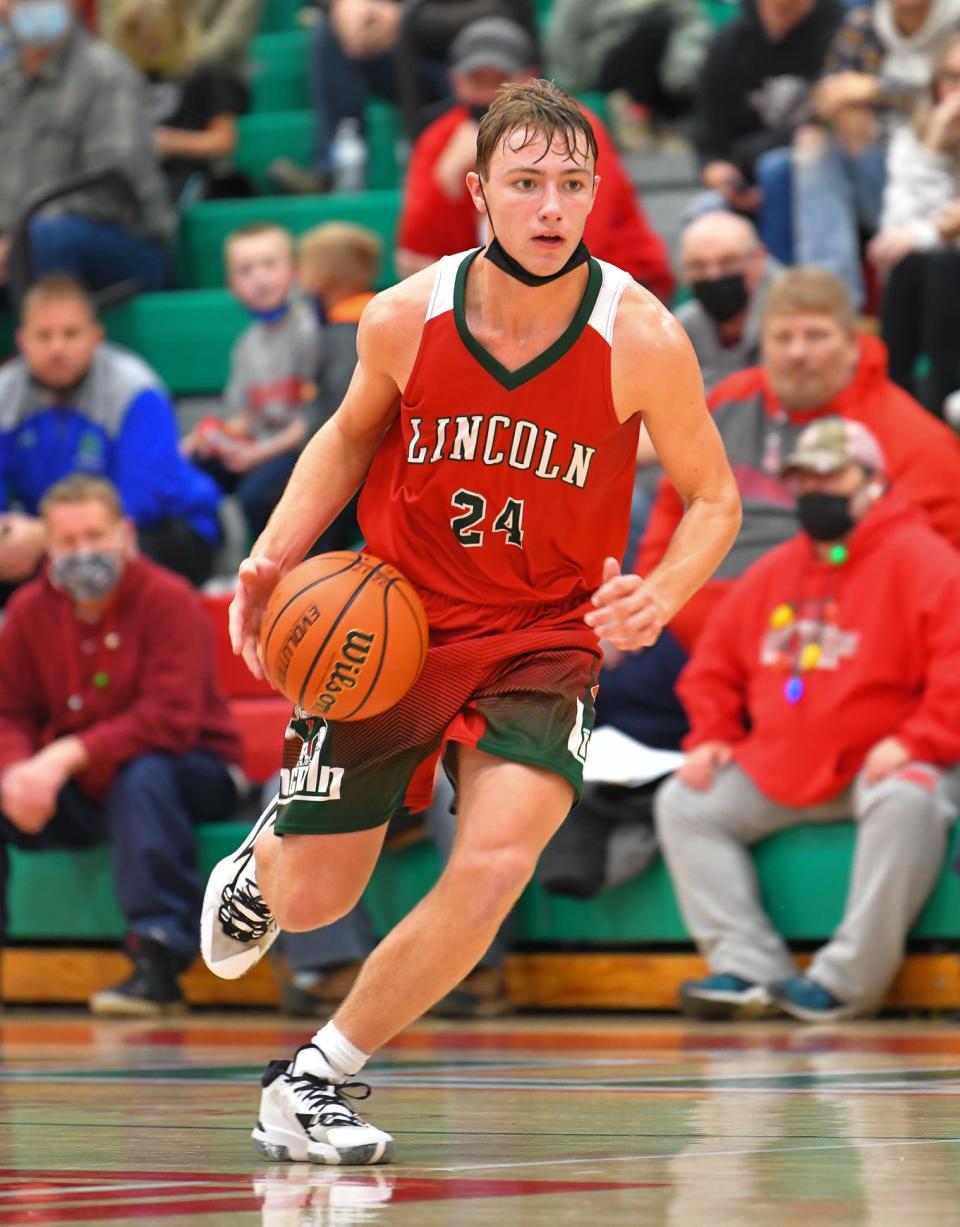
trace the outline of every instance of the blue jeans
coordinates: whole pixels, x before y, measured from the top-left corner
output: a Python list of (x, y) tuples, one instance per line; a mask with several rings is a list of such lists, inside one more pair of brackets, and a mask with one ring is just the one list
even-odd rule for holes
[[(754, 170), (756, 183), (763, 191), (763, 200), (758, 214), (753, 220), (768, 251), (783, 265), (793, 264), (793, 223), (791, 149), (778, 147), (758, 157)], [(722, 194), (709, 188), (696, 193), (683, 210), (683, 224), (687, 225), (699, 216), (719, 210), (728, 211), (730, 206)]]
[(819, 153), (805, 152), (794, 157), (794, 203), (796, 256), (798, 263), (814, 265), (826, 269), (845, 283), (856, 310), (863, 308), (865, 295), (861, 254), (861, 231), (872, 234), (878, 226), (885, 182), (885, 147), (877, 142), (855, 156), (830, 139)]
[(664, 630), (656, 643), (642, 652), (626, 655), (618, 667), (601, 670), (596, 722), (597, 726), (610, 725), (644, 744), (660, 749), (678, 749), (689, 727), (686, 715), (675, 691), (677, 679), (688, 659), (686, 651), (668, 630)]
[(216, 457), (201, 458), (195, 461), (196, 466), (210, 475), (225, 492), (234, 494), (241, 506), (252, 540), (259, 536), (282, 493), (299, 456), (299, 450), (289, 450), (241, 474), (236, 473), (229, 469)]
[(757, 161), (755, 167), (755, 179), (763, 194), (763, 200), (757, 220), (757, 224), (761, 239), (772, 256), (785, 266), (793, 264), (795, 257), (793, 238), (792, 151), (788, 148), (776, 148), (762, 155)]
[[(321, 17), (313, 28), (310, 62), (310, 87), (315, 116), (315, 169), (320, 175), (332, 172), (331, 149), (334, 134), (340, 121), (347, 118), (362, 119), (364, 106), (370, 93), (390, 101), (397, 101), (397, 58), (394, 51), (363, 59), (352, 59), (341, 46), (327, 18)], [(427, 102), (446, 98), (450, 92), (445, 66), (437, 61), (421, 58), (418, 64), (421, 92)]]
[(24, 849), (81, 848), (110, 843), (117, 898), (130, 933), (160, 942), (171, 949), (185, 968), (196, 955), (203, 888), (195, 864), (195, 824), (228, 818), (236, 802), (236, 785), (220, 759), (206, 750), (192, 750), (178, 756), (152, 752), (130, 760), (119, 770), (102, 805), (87, 797), (71, 781), (60, 791), (56, 813), (41, 833), (27, 836), (0, 815), (0, 900), (5, 900), (8, 843)]
[(136, 237), (114, 223), (96, 221), (77, 216), (36, 217), (29, 227), (35, 277), (64, 272), (94, 291), (128, 279), (136, 280), (143, 290), (161, 290), (166, 286), (168, 279), (166, 246), (162, 240)]

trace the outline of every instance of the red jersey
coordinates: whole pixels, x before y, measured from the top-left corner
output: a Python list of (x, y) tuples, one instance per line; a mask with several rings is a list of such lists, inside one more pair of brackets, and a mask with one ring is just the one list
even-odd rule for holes
[[(397, 417), (373, 459), (360, 501), (359, 518), (370, 552), (398, 566), (423, 593), (432, 627), (456, 627), (458, 605), (524, 607), (537, 622), (577, 608), (600, 585), (603, 558), (622, 556), (626, 544), (640, 419), (618, 422), (611, 389), (611, 347), (615, 318), (629, 274), (604, 262), (591, 259), (585, 296), (567, 330), (543, 353), (515, 371), (508, 371), (469, 333), (465, 316), (465, 279), (478, 250), (440, 260), (416, 359)], [(492, 614), (493, 628), (511, 619)]]

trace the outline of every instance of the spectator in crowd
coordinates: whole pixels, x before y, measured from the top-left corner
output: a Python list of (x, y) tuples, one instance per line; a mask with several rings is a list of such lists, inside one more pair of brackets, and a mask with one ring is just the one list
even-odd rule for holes
[(21, 356), (0, 369), (0, 509), (0, 580), (16, 584), (32, 575), (44, 556), (44, 529), (37, 512), (45, 492), (59, 479), (75, 471), (109, 478), (119, 488), (126, 512), (136, 524), (142, 552), (199, 584), (209, 578), (221, 533), (218, 515), (219, 493), (214, 482), (180, 456), (174, 407), (155, 373), (137, 356), (105, 341), (87, 292), (72, 279), (53, 275), (35, 284), (25, 296), (17, 339)]
[[(466, 185), (466, 174), (474, 169), (478, 122), (505, 83), (531, 77), (535, 46), (518, 24), (499, 17), (475, 22), (460, 33), (451, 48), (451, 82), (458, 104), (426, 128), (414, 145), (406, 181), (395, 260), (401, 276), (407, 276), (442, 257), (486, 242), (486, 219), (479, 218)], [(601, 184), (583, 236), (593, 255), (620, 266), (663, 299), (669, 298), (673, 285), (665, 243), (648, 225), (611, 139), (601, 122), (590, 114), (599, 149), (597, 166)]]
[(839, 0), (743, 0), (741, 16), (719, 31), (711, 41), (696, 92), (694, 138), (708, 195), (695, 202), (694, 209), (701, 212), (719, 203), (735, 211), (756, 216), (764, 245), (783, 264), (793, 263), (790, 146), (795, 132), (809, 116), (811, 83), (820, 75), (828, 48), (845, 10)]
[(147, 289), (160, 289), (168, 278), (166, 241), (175, 223), (152, 142), (141, 77), (119, 52), (87, 34), (77, 16), (78, 0), (14, 0), (9, 18), (17, 54), (0, 62), (0, 250), (0, 286), (10, 278), (10, 245), (18, 215), (32, 195), (81, 174), (105, 171), (119, 172), (126, 184), (126, 192), (112, 182), (92, 186), (58, 199), (30, 224), (33, 273), (67, 272), (93, 289), (131, 278)]
[(301, 236), (298, 252), (300, 285), (315, 305), (316, 312), (323, 325), (323, 360), (318, 379), (318, 405), (320, 420), (324, 421), (339, 407), (352, 377), (357, 360), (356, 337), (361, 313), (374, 294), (374, 284), (381, 268), (383, 252), (380, 237), (365, 227), (345, 222), (331, 222), (315, 227)]
[(182, 1004), (176, 976), (192, 962), (197, 949), (202, 888), (194, 860), (194, 823), (228, 818), (236, 800), (240, 742), (214, 678), (210, 626), (195, 594), (184, 581), (136, 554), (134, 524), (123, 515), (118, 491), (102, 478), (74, 474), (48, 489), (41, 506), (47, 537), (48, 569), (12, 597), (0, 633), (0, 904), (6, 895), (8, 848), (86, 847), (106, 841), (111, 844), (116, 892), (126, 922), (133, 973), (113, 989), (95, 994), (90, 1003), (94, 1012), (134, 1016), (166, 1013)]
[(240, 78), (216, 60), (197, 62), (201, 31), (190, 0), (119, 0), (113, 32), (114, 43), (147, 78), (147, 106), (153, 126), (154, 141), (172, 202), (180, 201), (189, 183), (195, 196), (214, 196), (217, 176), (228, 166), (237, 144), (236, 117), (246, 109), (248, 90)]
[[(374, 295), (373, 286), (382, 263), (382, 243), (378, 235), (361, 226), (340, 222), (322, 224), (301, 236), (299, 248), (299, 274), (302, 287), (310, 297), (323, 324), (323, 359), (318, 376), (317, 421), (320, 425), (335, 412), (347, 391), (357, 362), (357, 334), (360, 316), (367, 303)], [(358, 491), (313, 546), (314, 553), (354, 548), (363, 540), (357, 519)]]
[[(857, 335), (855, 316), (843, 284), (823, 270), (796, 268), (783, 273), (769, 290), (762, 328), (762, 365), (729, 376), (716, 387), (708, 400), (739, 483), (744, 520), (738, 538), (715, 576), (679, 612), (652, 648), (628, 657), (603, 687), (597, 716), (648, 743), (666, 747), (686, 723), (672, 685), (733, 579), (796, 531), (796, 502), (793, 491), (780, 477), (782, 461), (809, 420), (834, 414), (864, 423), (881, 442), (889, 475), (900, 494), (923, 511), (934, 529), (954, 547), (960, 546), (960, 439), (887, 377), (884, 346), (877, 337)], [(677, 492), (665, 481), (661, 482), (640, 549), (636, 570), (645, 575), (661, 559), (683, 511)]]
[[(901, 126), (891, 140), (881, 230), (871, 244), (868, 253), (887, 278), (882, 307), (882, 334), (890, 353), (891, 377), (937, 415), (942, 414), (945, 396), (960, 384), (960, 174), (960, 34), (945, 40), (934, 70), (930, 104), (917, 115), (913, 124)], [(917, 361), (924, 354), (930, 363), (925, 378), (916, 381)]]
[(413, 73), (418, 103), (429, 108), (449, 97), (445, 63), (451, 43), (466, 24), (488, 16), (506, 16), (519, 22), (535, 39), (536, 25), (532, 0), (422, 0), (415, 4), (405, 4), (400, 0), (335, 0), (327, 14), (321, 13), (315, 25), (311, 58), (311, 90), (317, 122), (314, 167), (307, 173), (287, 159), (279, 159), (271, 168), (272, 179), (284, 191), (311, 193), (329, 191), (335, 184), (335, 141), (342, 124), (361, 124), (364, 104), (371, 93), (393, 102), (401, 102), (401, 72)]
[(694, 218), (684, 229), (681, 240), (682, 279), (694, 297), (680, 305), (674, 313), (686, 329), (697, 355), (707, 391), (725, 376), (759, 362), (761, 321), (769, 287), (783, 269), (764, 249), (750, 220), (719, 209)]
[[(877, 1009), (902, 959), (906, 936), (939, 875), (959, 795), (960, 727), (956, 718), (960, 681), (960, 557), (886, 481), (882, 451), (874, 435), (860, 422), (828, 416), (807, 427), (786, 459), (785, 470), (796, 496), (802, 532), (773, 549), (738, 580), (706, 629), (679, 684), (690, 719), (687, 760), (656, 796), (658, 834), (686, 924), (710, 967), (710, 976), (682, 985), (680, 1008), (697, 1017), (721, 1017), (778, 1011), (806, 1021), (851, 1017)], [(857, 822), (856, 848), (844, 920), (802, 976), (763, 910), (747, 846), (778, 829), (845, 818)]]
[(230, 379), (224, 397), (228, 419), (206, 418), (183, 440), (183, 450), (216, 479), (221, 488), (235, 494), (243, 511), (252, 541), (261, 533), (312, 430), (311, 420), (321, 349), (320, 326), (312, 306), (295, 294), (296, 268), (292, 237), (285, 229), (272, 223), (255, 223), (229, 235), (225, 248), (227, 276), (232, 293), (252, 318), (232, 350)]
[(545, 59), (549, 74), (567, 92), (627, 90), (636, 102), (648, 108), (654, 117), (671, 120), (687, 113), (692, 106), (695, 81), (704, 59), (711, 29), (701, 6), (694, 0), (595, 0), (594, 4), (576, 0), (554, 0), (545, 40)]
[(822, 124), (803, 126), (795, 139), (794, 178), (795, 257), (798, 263), (824, 267), (844, 280), (856, 309), (864, 308), (866, 298), (861, 255), (862, 239), (875, 233), (880, 220), (889, 130), (896, 120), (902, 123), (921, 96), (929, 95), (935, 57), (948, 32), (960, 26), (960, 0), (878, 0), (872, 5), (849, 10), (828, 52), (824, 75), (814, 91), (815, 110)]
[[(249, 71), (249, 51), (251, 42), (259, 28), (265, 0), (189, 0), (189, 8), (199, 27), (199, 38), (192, 62), (200, 64), (219, 64), (237, 78), (244, 81)], [(115, 31), (124, 0), (97, 0), (99, 29), (102, 37), (115, 42)]]

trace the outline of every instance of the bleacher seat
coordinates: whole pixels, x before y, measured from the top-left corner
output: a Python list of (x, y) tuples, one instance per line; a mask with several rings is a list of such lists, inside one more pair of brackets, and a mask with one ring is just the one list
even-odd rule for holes
[(267, 219), (285, 226), (296, 235), (325, 221), (348, 220), (368, 227), (379, 234), (384, 244), (384, 258), (377, 284), (379, 289), (396, 281), (393, 259), (395, 232), (400, 206), (400, 193), (396, 190), (381, 190), (345, 195), (276, 197), (202, 202), (189, 209), (182, 219), (180, 239), (180, 260), (183, 284), (196, 288), (214, 288), (224, 286), (223, 244), (227, 236), (240, 226)]
[(296, 28), (298, 12), (305, 7), (305, 0), (266, 0), (260, 23), (260, 33), (282, 32)]
[(251, 99), (251, 112), (306, 109), (310, 106), (307, 70), (309, 39), (308, 31), (301, 29), (287, 29), (279, 32), (260, 34), (253, 40), (250, 51), (251, 73), (250, 77)]
[[(639, 877), (587, 901), (546, 895), (535, 882), (528, 887), (518, 904), (516, 941), (542, 948), (572, 946), (602, 949), (689, 944), (664, 863), (659, 859)], [(113, 898), (108, 851), (100, 848), (78, 852), (11, 852), (10, 936), (16, 940), (117, 941), (123, 936), (123, 920)], [(838, 925), (845, 901), (855, 834), (853, 822), (799, 827), (775, 834), (753, 849), (764, 902), (775, 924), (788, 940), (802, 942), (823, 940)], [(422, 843), (384, 854), (365, 896), (378, 933), (383, 934), (418, 901), (436, 879), (440, 865), (434, 845)], [(935, 890), (910, 934), (915, 940), (955, 942), (960, 903), (960, 878), (945, 866)], [(198, 829), (198, 857), (203, 873), (239, 843), (248, 827), (234, 822), (204, 826)], [(951, 859), (960, 843), (960, 827), (953, 832)]]

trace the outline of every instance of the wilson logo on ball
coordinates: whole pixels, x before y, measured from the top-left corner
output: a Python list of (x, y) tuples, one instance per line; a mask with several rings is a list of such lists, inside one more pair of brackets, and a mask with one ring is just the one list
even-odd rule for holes
[(321, 714), (327, 714), (336, 702), (340, 694), (356, 686), (358, 676), (367, 660), (376, 639), (375, 635), (353, 629), (348, 631), (336, 661), (324, 687), (312, 704), (313, 710)]

